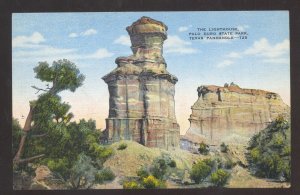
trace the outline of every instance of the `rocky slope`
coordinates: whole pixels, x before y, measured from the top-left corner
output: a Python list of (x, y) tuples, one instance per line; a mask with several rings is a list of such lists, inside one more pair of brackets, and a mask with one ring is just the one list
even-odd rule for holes
[[(176, 170), (180, 172), (186, 172), (192, 168), (193, 162), (205, 158), (209, 158), (199, 155), (193, 154), (189, 152), (182, 150), (178, 148), (173, 148), (172, 150), (168, 150), (157, 148), (152, 148), (146, 147), (136, 142), (123, 140), (119, 142), (113, 143), (110, 147), (113, 149), (114, 153), (104, 164), (104, 167), (110, 168), (114, 172), (116, 176), (115, 180), (109, 183), (95, 185), (93, 188), (98, 189), (122, 189), (122, 182), (128, 178), (132, 178), (137, 177), (137, 172), (140, 168), (150, 166), (155, 159), (163, 155), (167, 155), (176, 162)], [(184, 179), (183, 175), (174, 172), (173, 176), (170, 176), (180, 181)], [(118, 150), (119, 144), (126, 144), (127, 148), (123, 150)]]
[(244, 89), (232, 83), (231, 85), (224, 84), (224, 87), (212, 85), (206, 85), (198, 87), (198, 99), (192, 107), (192, 113), (189, 119), (190, 123), (190, 127), (184, 137), (197, 137), (201, 140), (212, 145), (221, 143), (222, 142), (229, 143), (244, 142), (254, 134), (263, 129), (273, 120), (279, 115), (283, 115), (287, 117), (290, 115), (290, 108), (284, 103), (279, 95), (275, 93), (267, 91), (254, 89)]
[[(230, 160), (234, 165), (230, 171), (231, 175), (230, 179), (225, 187), (231, 188), (245, 188), (249, 187), (254, 188), (260, 187), (269, 188), (274, 188), (289, 187), (289, 183), (280, 183), (272, 181), (268, 181), (265, 179), (257, 178), (251, 175), (247, 168), (243, 168), (248, 165), (244, 154), (246, 150), (243, 145), (237, 144), (230, 145), (226, 154), (219, 151), (211, 152), (207, 156), (192, 153), (177, 148), (172, 150), (167, 150), (156, 148), (149, 148), (135, 142), (129, 141), (120, 141), (122, 142), (117, 142), (111, 145), (115, 153), (104, 163), (104, 167), (109, 167), (116, 175), (115, 181), (108, 183), (93, 186), (94, 189), (122, 189), (122, 182), (128, 178), (138, 177), (136, 173), (142, 166), (148, 166), (153, 163), (154, 159), (162, 155), (167, 155), (176, 161), (176, 170), (178, 171), (173, 170), (173, 174), (166, 180), (167, 188), (201, 188), (210, 186), (207, 182), (196, 184), (181, 184), (185, 179), (189, 179), (189, 172), (194, 162), (202, 159), (209, 158), (213, 159), (218, 158), (225, 162), (226, 160)], [(119, 145), (123, 143), (127, 144), (127, 148), (123, 150), (118, 150)], [(184, 174), (178, 174), (178, 172), (184, 172)]]
[[(289, 187), (290, 183), (282, 183), (255, 177), (251, 175), (247, 168), (243, 168), (247, 165), (244, 154), (246, 150), (244, 146), (237, 144), (229, 146), (227, 153), (223, 153), (218, 150), (211, 152), (206, 156), (195, 154), (176, 148), (172, 150), (167, 150), (156, 148), (150, 148), (133, 141), (123, 141), (114, 143), (110, 146), (114, 152), (112, 156), (104, 163), (104, 167), (111, 169), (114, 173), (116, 177), (113, 181), (93, 185), (91, 189), (122, 189), (122, 183), (128, 179), (137, 177), (137, 171), (142, 167), (151, 165), (156, 158), (163, 155), (167, 155), (176, 162), (176, 168), (173, 168), (166, 181), (166, 188), (202, 188), (212, 186), (206, 181), (199, 184), (195, 184), (191, 182), (189, 173), (194, 162), (206, 158), (215, 159), (219, 159), (223, 162), (232, 162), (233, 167), (229, 171), (231, 175), (228, 182), (224, 187), (233, 188), (274, 188)], [(23, 175), (14, 175), (14, 189), (23, 189), (40, 190), (67, 189), (67, 183), (63, 183), (56, 178), (48, 168), (44, 166), (39, 166), (35, 171), (35, 176), (27, 178), (26, 182)], [(121, 144), (127, 144), (126, 148), (122, 150), (117, 150)], [(184, 184), (186, 180), (188, 184)]]

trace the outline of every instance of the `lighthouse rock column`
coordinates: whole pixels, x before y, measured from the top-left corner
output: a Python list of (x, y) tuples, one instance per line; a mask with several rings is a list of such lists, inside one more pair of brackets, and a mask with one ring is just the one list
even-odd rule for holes
[(136, 141), (148, 147), (157, 147), (166, 149), (179, 146), (179, 139), (180, 133), (175, 114), (175, 104), (174, 97), (177, 78), (166, 70), (166, 63), (163, 57), (163, 43), (167, 38), (167, 26), (163, 23), (147, 17), (142, 17), (126, 29), (129, 33), (132, 45), (131, 47), (133, 55), (126, 57), (119, 57), (115, 60), (118, 67), (102, 78), (108, 85), (109, 95), (109, 115), (106, 121), (106, 129), (104, 133), (108, 142), (115, 142), (121, 140), (131, 140)]

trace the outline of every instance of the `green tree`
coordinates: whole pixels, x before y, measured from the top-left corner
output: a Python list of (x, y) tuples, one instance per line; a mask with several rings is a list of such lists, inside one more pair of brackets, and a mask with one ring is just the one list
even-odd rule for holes
[[(53, 61), (52, 67), (46, 62), (39, 62), (38, 66), (34, 68), (35, 76), (37, 78), (44, 82), (47, 82), (46, 88), (39, 88), (35, 86), (31, 86), (38, 91), (37, 92), (43, 91), (44, 93), (40, 95), (37, 100), (30, 102), (30, 110), (28, 114), (26, 119), (25, 124), (22, 130), (23, 132), (20, 140), (18, 149), (14, 158), (14, 164), (17, 164), (35, 159), (45, 155), (46, 154), (41, 154), (36, 156), (28, 157), (24, 159), (21, 159), (26, 143), (26, 139), (28, 134), (38, 133), (42, 133), (41, 137), (48, 134), (51, 130), (62, 126), (61, 122), (62, 123), (69, 122), (73, 115), (70, 113), (68, 113), (70, 107), (67, 103), (62, 103), (58, 93), (65, 90), (69, 90), (73, 92), (80, 86), (81, 86), (84, 80), (84, 77), (73, 63), (65, 59), (63, 60)], [(32, 151), (27, 151), (27, 154), (32, 154)], [(33, 140), (29, 145), (34, 143)]]

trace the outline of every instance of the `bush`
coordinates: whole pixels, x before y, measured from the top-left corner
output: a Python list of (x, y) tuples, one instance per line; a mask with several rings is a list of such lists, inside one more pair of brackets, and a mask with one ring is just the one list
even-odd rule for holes
[(52, 171), (58, 174), (64, 178), (66, 180), (68, 179), (71, 172), (71, 169), (70, 164), (66, 158), (61, 158), (63, 159), (51, 159), (47, 160), (47, 167)]
[(228, 145), (227, 145), (223, 142), (220, 146), (220, 151), (224, 153), (227, 153), (228, 149)]
[(226, 160), (224, 166), (226, 169), (230, 169), (236, 165), (237, 164), (233, 163), (233, 161), (229, 158), (227, 159)]
[(123, 184), (123, 189), (141, 189), (142, 188), (138, 182), (134, 181), (125, 181)]
[(213, 168), (215, 162), (213, 162), (215, 161), (209, 158), (202, 160), (204, 163), (212, 168)]
[(117, 149), (119, 150), (123, 150), (127, 148), (127, 144), (125, 143), (123, 143), (119, 145)]
[(164, 159), (163, 158), (159, 158), (155, 160), (151, 168), (150, 167), (150, 172), (151, 172), (153, 176), (159, 179), (163, 179), (163, 178), (166, 173), (167, 169), (167, 165)]
[(173, 168), (177, 167), (176, 166), (176, 164), (175, 160), (171, 160), (168, 165)]
[(196, 183), (200, 183), (201, 182), (211, 173), (212, 167), (211, 167), (204, 162), (206, 161), (200, 161), (198, 162), (192, 166), (192, 169), (190, 175), (191, 179), (195, 181)]
[(214, 186), (220, 187), (225, 185), (226, 184), (228, 180), (230, 175), (229, 174), (229, 173), (222, 169), (218, 169), (217, 171), (211, 174), (211, 182), (212, 182)]
[(72, 186), (73, 189), (86, 188), (88, 188), (94, 184), (95, 178), (95, 174), (96, 170), (93, 166), (91, 162), (91, 158), (82, 153), (78, 157), (78, 159), (73, 166), (71, 170), (70, 178), (70, 182)]
[(290, 151), (290, 130), (289, 123), (280, 115), (276, 120), (271, 123), (267, 128), (261, 131), (257, 134), (253, 136), (249, 143), (247, 158), (249, 164), (250, 169), (256, 176), (282, 180), (290, 181), (290, 164), (291, 160)]
[(141, 180), (142, 179), (148, 177), (149, 175), (148, 171), (144, 168), (142, 168), (138, 170), (137, 173), (137, 174)]
[(165, 187), (164, 183), (158, 179), (153, 176), (154, 175), (149, 175), (148, 177), (144, 178), (142, 182), (143, 186), (147, 189), (152, 189)]
[(98, 183), (102, 183), (106, 181), (110, 181), (114, 180), (115, 176), (115, 174), (111, 171), (112, 170), (108, 168), (104, 168), (95, 175), (95, 181)]
[(283, 177), (287, 180), (285, 181), (290, 181), (291, 177), (291, 165), (292, 164), (288, 163), (284, 165), (283, 170)]
[(199, 154), (208, 155), (209, 151), (209, 146), (203, 142), (201, 142), (199, 146), (198, 151), (201, 153)]
[(16, 153), (18, 149), (18, 145), (22, 135), (22, 127), (21, 127), (19, 122), (18, 119), (13, 118), (12, 123), (12, 155), (13, 157)]

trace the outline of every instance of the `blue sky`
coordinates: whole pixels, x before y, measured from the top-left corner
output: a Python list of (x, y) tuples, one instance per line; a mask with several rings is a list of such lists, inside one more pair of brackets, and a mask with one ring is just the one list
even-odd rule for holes
[[(13, 77), (13, 115), (23, 124), (25, 119), (21, 119), (22, 115), (26, 116), (29, 108), (28, 101), (36, 98), (35, 90), (29, 86), (35, 85), (41, 87), (46, 86), (34, 77), (33, 69), (39, 61), (47, 61), (51, 64), (53, 60), (66, 58), (76, 63), (82, 73), (87, 76), (83, 86), (74, 93), (68, 92), (61, 92), (62, 99), (72, 105), (71, 111), (75, 114), (75, 119), (84, 118), (92, 118), (96, 120), (99, 128), (105, 128), (105, 119), (108, 115), (108, 91), (107, 86), (101, 78), (117, 66), (114, 62), (116, 57), (131, 55), (130, 44), (125, 28), (142, 16), (147, 16), (163, 22), (168, 26), (168, 38), (164, 45), (164, 56), (168, 66), (168, 71), (177, 76), (179, 80), (176, 86), (175, 102), (177, 119), (181, 127), (181, 133), (185, 132), (189, 126), (188, 118), (191, 113), (190, 107), (197, 99), (197, 87), (206, 84), (222, 85), (226, 82), (234, 82), (244, 88), (254, 88), (272, 91), (280, 94), (286, 104), (290, 105), (290, 92), (289, 27), (288, 11), (231, 11), (217, 12), (208, 11), (204, 12), (140, 12), (64, 13), (17, 13), (12, 15)], [(225, 41), (189, 40), (188, 32), (197, 32), (197, 28), (212, 28), (214, 27), (224, 28), (222, 27), (237, 28), (248, 33), (247, 40), (238, 39)]]

